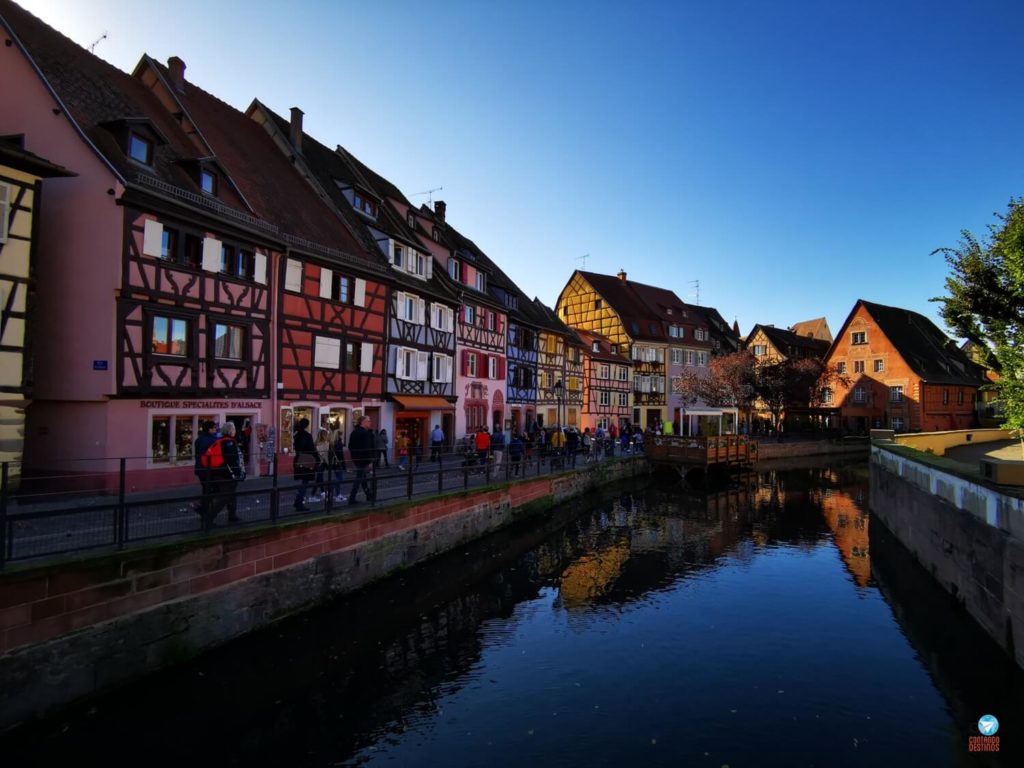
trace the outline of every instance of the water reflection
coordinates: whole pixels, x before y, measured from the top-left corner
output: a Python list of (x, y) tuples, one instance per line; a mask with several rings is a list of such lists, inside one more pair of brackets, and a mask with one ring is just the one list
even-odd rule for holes
[[(866, 466), (809, 462), (739, 477), (728, 487), (701, 494), (654, 482), (579, 502), (433, 561), (377, 587), (233, 644), (191, 664), (2, 739), (0, 746), (16, 765), (47, 765), (122, 745), (154, 766), (195, 759), (227, 765), (268, 764), (520, 765), (527, 762), (564, 765), (838, 765), (959, 764), (973, 711), (985, 701), (975, 681), (1002, 688), (992, 705), (1008, 734), (1018, 722), (1020, 686), (1013, 674), (984, 655), (987, 646), (975, 634), (947, 631), (967, 621), (907, 564), (907, 554), (885, 539), (875, 573), (871, 564), (881, 525), (869, 525)], [(963, 675), (953, 657), (967, 653), (978, 659), (970, 676)]]

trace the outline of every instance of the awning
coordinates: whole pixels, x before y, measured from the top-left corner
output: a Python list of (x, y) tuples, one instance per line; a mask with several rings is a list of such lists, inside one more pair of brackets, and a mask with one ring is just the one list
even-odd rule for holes
[(444, 398), (439, 396), (394, 395), (393, 398), (403, 409), (412, 410), (453, 409), (454, 405)]

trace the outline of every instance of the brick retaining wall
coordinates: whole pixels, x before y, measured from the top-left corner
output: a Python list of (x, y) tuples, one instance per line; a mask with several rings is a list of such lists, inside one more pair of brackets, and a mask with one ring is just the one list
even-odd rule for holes
[(759, 440), (758, 445), (758, 461), (778, 459), (784, 459), (808, 456), (838, 454), (860, 454), (866, 457), (869, 451), (869, 446), (868, 442), (840, 443), (829, 441), (808, 441), (776, 442), (769, 440)]
[(180, 542), (0, 575), (0, 728), (197, 654), (205, 650), (491, 532), (521, 516), (539, 513), (601, 484), (646, 472), (646, 462), (640, 458), (598, 464), (587, 469), (524, 481), (490, 490), (454, 493), (428, 500), (363, 511), (335, 519), (307, 520), (269, 529), (239, 529), (198, 541)]

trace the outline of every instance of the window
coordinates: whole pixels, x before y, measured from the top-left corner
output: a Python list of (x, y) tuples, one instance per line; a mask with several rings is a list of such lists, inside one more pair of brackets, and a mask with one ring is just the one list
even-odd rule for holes
[(418, 379), (417, 360), (417, 350), (404, 347), (396, 347), (396, 377), (402, 379)]
[(620, 392), (618, 398), (618, 405), (621, 407), (628, 407), (628, 394), (625, 392)]
[(435, 353), (433, 359), (433, 370), (432, 381), (440, 383), (450, 383), (452, 380), (452, 358), (449, 356)]
[(903, 417), (895, 416), (891, 418), (891, 426), (894, 431), (899, 432), (904, 429), (904, 421)]
[(416, 225), (415, 215), (410, 211), (407, 215), (407, 224), (411, 229), (415, 229)]
[(499, 372), (498, 357), (488, 357), (488, 378), (493, 379), (497, 379), (499, 376), (498, 370)]
[(156, 354), (179, 356), (188, 356), (190, 350), (189, 337), (189, 321), (185, 319), (162, 316), (154, 316), (152, 320), (152, 330), (151, 351)]
[(891, 386), (890, 389), (890, 402), (903, 402), (903, 386)]
[(325, 368), (337, 370), (340, 366), (341, 343), (339, 339), (319, 336), (314, 336), (314, 366), (320, 368)]
[(964, 403), (964, 393), (962, 389), (957, 391), (957, 404), (959, 405), (963, 405)]
[(708, 353), (700, 350), (697, 354), (697, 366), (706, 366), (708, 361)]
[(942, 394), (942, 405), (949, 405), (949, 389), (943, 389)]
[(609, 427), (609, 421), (608, 417), (602, 417), (597, 420), (596, 425), (598, 429), (607, 430)]
[(201, 191), (205, 194), (212, 195), (216, 195), (217, 191), (217, 178), (215, 174), (208, 170), (200, 170), (200, 179), (199, 179)]
[(677, 325), (669, 325), (669, 336), (675, 338), (685, 338), (685, 329)]
[(864, 386), (857, 386), (854, 391), (854, 402), (859, 403), (864, 403), (866, 400), (866, 394)]
[(432, 238), (435, 242), (440, 243), (441, 239), (441, 233), (439, 228), (435, 227), (432, 230)]
[(825, 404), (831, 404), (833, 401), (833, 392), (831, 388), (825, 388), (822, 392), (822, 402)]
[(618, 371), (618, 375), (617, 377), (619, 381), (628, 381), (628, 368), (625, 366), (617, 366)]
[(359, 212), (375, 218), (376, 216), (376, 204), (360, 193), (354, 191), (353, 196), (353, 207)]
[(854, 332), (851, 332), (851, 343), (855, 345), (866, 344), (866, 331), (858, 331)]
[(251, 279), (253, 275), (253, 267), (254, 261), (252, 252), (241, 248), (222, 243), (220, 251), (220, 262), (219, 271), (223, 274), (245, 279)]
[(405, 247), (398, 243), (394, 243), (393, 252), (393, 264), (399, 268), (403, 268), (405, 261)]
[(839, 362), (836, 366), (837, 372), (841, 375), (845, 375), (847, 371), (847, 366), (846, 362)]
[(767, 349), (767, 345), (754, 345), (753, 350), (754, 356), (759, 357), (766, 355)]
[(473, 353), (470, 353), (467, 358), (467, 364), (468, 372), (469, 376), (473, 377), (477, 377), (477, 355)]
[(708, 330), (701, 328), (697, 328), (699, 329), (695, 329), (694, 334), (695, 339), (699, 341), (704, 341), (708, 340)]
[(881, 359), (875, 359), (874, 362), (874, 372), (878, 373), (884, 371), (884, 361)]
[(339, 275), (337, 282), (336, 300), (344, 304), (348, 304), (352, 302), (352, 281), (350, 277), (343, 275)]
[(478, 271), (475, 277), (475, 286), (477, 290), (482, 292), (486, 290), (486, 282), (485, 275)]
[(672, 364), (677, 365), (681, 365), (683, 361), (683, 349), (673, 348), (671, 351), (671, 360)]
[(594, 302), (594, 308), (595, 310), (600, 309), (602, 308), (603, 304), (602, 300), (597, 298)]
[(214, 327), (214, 355), (216, 359), (244, 360), (245, 338), (245, 329), (239, 326), (217, 323)]
[(448, 271), (451, 278), (457, 282), (462, 283), (464, 282), (462, 264), (457, 259), (450, 259), (448, 263)]
[(432, 306), (432, 324), (435, 329), (450, 332), (453, 330), (454, 323), (453, 318), (454, 314), (452, 309), (443, 305), (435, 302)]
[(424, 324), (426, 319), (425, 300), (414, 295), (402, 292), (396, 293), (396, 307), (398, 319), (411, 323)]
[(595, 352), (600, 352), (600, 342), (596, 341), (595, 340), (592, 344), (592, 351)]
[(152, 166), (153, 156), (153, 142), (135, 133), (130, 133), (129, 140), (128, 154), (131, 159), (148, 166)]
[(200, 266), (202, 259), (203, 239), (197, 235), (188, 232), (185, 236), (183, 253), (180, 263), (190, 267), (197, 268)]
[(610, 406), (610, 392), (606, 390), (600, 390), (599, 393), (599, 406)]
[(170, 228), (164, 227), (161, 236), (161, 241), (159, 249), (161, 259), (172, 261), (176, 260), (177, 251), (178, 234), (176, 230)]
[(610, 366), (607, 364), (600, 364), (598, 372), (598, 379), (610, 379)]
[(496, 330), (496, 314), (492, 311), (487, 311), (487, 329), (491, 331)]
[(198, 432), (198, 425), (203, 421), (212, 421), (218, 419), (212, 414), (176, 414), (174, 415), (154, 415), (151, 419), (150, 448), (150, 460), (156, 464), (169, 464), (177, 462), (194, 462), (194, 440)]
[(865, 365), (864, 361), (854, 361), (854, 373), (863, 373), (865, 369)]
[(352, 372), (361, 370), (361, 345), (347, 341), (345, 345), (344, 367), (346, 371)]

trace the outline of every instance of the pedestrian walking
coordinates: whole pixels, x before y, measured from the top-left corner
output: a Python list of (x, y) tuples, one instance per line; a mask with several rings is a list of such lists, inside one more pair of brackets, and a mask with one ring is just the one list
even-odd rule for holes
[(207, 517), (210, 501), (209, 470), (202, 464), (202, 458), (210, 447), (217, 439), (215, 435), (216, 425), (214, 421), (203, 421), (200, 425), (200, 433), (194, 444), (194, 451), (195, 465), (194, 472), (201, 485), (201, 494), (199, 502), (194, 508), (204, 521)]
[(439, 424), (435, 424), (430, 436), (431, 456), (431, 461), (440, 461), (441, 453), (444, 445), (445, 435)]
[(475, 438), (475, 446), (479, 463), (483, 466), (488, 460), (491, 442), (486, 426), (482, 426), (478, 428)]
[(358, 491), (362, 487), (366, 500), (371, 502), (375, 499), (367, 479), (368, 469), (374, 461), (376, 453), (376, 445), (375, 436), (370, 426), (370, 417), (365, 415), (360, 417), (350, 436), (348, 445), (352, 462), (355, 469), (355, 475), (348, 499), (348, 504), (355, 504)]
[(399, 467), (403, 469), (407, 466), (409, 459), (409, 449), (410, 441), (408, 435), (405, 431), (400, 431), (395, 440), (395, 445), (398, 456)]
[(299, 482), (293, 506), (296, 511), (308, 511), (305, 502), (308, 485), (315, 480), (315, 472), (318, 461), (317, 450), (313, 438), (307, 430), (310, 424), (309, 418), (301, 418), (297, 423), (293, 438), (293, 449), (294, 453), (293, 472), (294, 479)]
[(227, 509), (229, 522), (237, 522), (241, 520), (237, 513), (237, 485), (245, 476), (242, 457), (236, 437), (236, 426), (228, 421), (222, 428), (222, 436), (211, 445), (207, 452), (210, 493), (210, 502), (204, 522), (207, 526), (212, 526), (214, 520), (222, 509)]
[(491, 454), (493, 458), (493, 465), (496, 472), (499, 468), (504, 454), (505, 444), (505, 437), (503, 431), (496, 427), (495, 431), (491, 437), (490, 448)]
[(330, 470), (330, 461), (331, 447), (330, 434), (327, 429), (322, 428), (318, 430), (315, 446), (317, 455), (316, 474), (314, 494), (314, 500), (326, 500), (329, 494), (331, 481)]
[(344, 436), (339, 424), (335, 424), (330, 436), (331, 447), (329, 457), (330, 468), (333, 476), (333, 500), (337, 503), (342, 503), (347, 499), (342, 492), (342, 484), (346, 467), (344, 453), (345, 447)]
[(524, 453), (525, 446), (521, 435), (516, 431), (511, 438), (508, 447), (508, 451), (512, 472), (514, 476), (519, 476), (521, 463)]
[(389, 468), (388, 452), (389, 448), (389, 441), (386, 429), (382, 429), (375, 435), (375, 448), (377, 452), (376, 466), (381, 466), (381, 462), (385, 468)]

